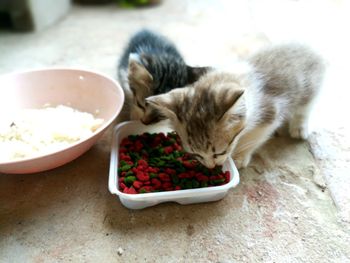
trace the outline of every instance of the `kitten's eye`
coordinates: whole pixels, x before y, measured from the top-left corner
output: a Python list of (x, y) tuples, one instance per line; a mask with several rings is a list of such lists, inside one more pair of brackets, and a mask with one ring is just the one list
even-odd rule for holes
[(213, 155), (214, 158), (218, 158), (216, 157), (226, 154), (226, 150), (222, 151), (224, 152), (218, 153)]

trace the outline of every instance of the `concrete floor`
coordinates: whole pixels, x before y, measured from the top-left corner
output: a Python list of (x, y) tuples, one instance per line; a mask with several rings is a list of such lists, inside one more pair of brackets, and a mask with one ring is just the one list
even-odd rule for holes
[(73, 162), (52, 171), (28, 175), (12, 175), (0, 174), (0, 262), (213, 262), (350, 262), (350, 185), (349, 168), (350, 156), (349, 123), (347, 115), (349, 92), (347, 82), (350, 39), (346, 38), (349, 6), (345, 0), (304, 1), (290, 0), (216, 0), (164, 0), (163, 4), (156, 8), (137, 10), (121, 10), (112, 5), (97, 7), (74, 7), (66, 18), (50, 28), (40, 32), (23, 34), (0, 31), (0, 73), (49, 66), (69, 66), (101, 71), (111, 76), (116, 76), (116, 63), (124, 44), (133, 32), (141, 27), (152, 27), (175, 41), (188, 62), (192, 64), (215, 64), (238, 57), (243, 57), (266, 43), (294, 40), (306, 42), (324, 54), (330, 65), (324, 91), (317, 105), (311, 123), (315, 131), (308, 142), (298, 141), (282, 137), (273, 139), (257, 153), (250, 167), (241, 171), (241, 183), (219, 202), (185, 206), (169, 203), (138, 211), (129, 210), (123, 207), (117, 198), (109, 193), (107, 188), (110, 142), (110, 131), (88, 152)]

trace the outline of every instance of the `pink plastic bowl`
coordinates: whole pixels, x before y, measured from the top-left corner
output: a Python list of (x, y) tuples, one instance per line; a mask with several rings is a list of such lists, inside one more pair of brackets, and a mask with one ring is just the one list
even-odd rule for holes
[[(33, 173), (52, 169), (67, 163), (73, 160), (81, 155), (93, 146), (120, 112), (124, 102), (124, 94), (119, 84), (110, 78), (98, 73), (84, 70), (70, 69), (45, 69), (8, 74), (0, 77), (0, 117), (11, 109), (34, 108), (41, 108), (48, 103), (52, 106), (61, 105), (66, 105), (79, 110), (93, 114), (97, 117), (104, 119), (102, 126), (98, 129), (89, 137), (73, 144), (61, 150), (38, 156), (14, 161), (5, 162), (0, 162), (0, 173)], [(98, 115), (95, 114), (98, 109)]]

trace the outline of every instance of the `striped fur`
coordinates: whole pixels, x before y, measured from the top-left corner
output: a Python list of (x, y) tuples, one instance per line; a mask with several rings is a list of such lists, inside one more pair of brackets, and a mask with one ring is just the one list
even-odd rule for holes
[[(207, 68), (196, 68), (187, 66), (184, 60), (174, 44), (164, 37), (149, 30), (141, 30), (132, 37), (127, 46), (121, 58), (118, 69), (118, 77), (126, 95), (126, 103), (129, 109), (131, 119), (140, 119), (144, 115), (145, 107), (145, 98), (154, 95), (166, 93), (175, 88), (184, 86), (197, 80), (200, 75), (206, 72)], [(153, 117), (153, 121), (157, 121), (162, 117), (155, 111), (148, 115)]]
[[(320, 88), (325, 70), (325, 66), (321, 58), (309, 48), (298, 44), (290, 44), (270, 47), (255, 54), (245, 62), (232, 65), (232, 67), (208, 72), (192, 85), (181, 89), (175, 89), (164, 95), (153, 96), (147, 99), (149, 109), (156, 109), (169, 119), (174, 128), (181, 138), (186, 150), (194, 154), (207, 168), (222, 164), (231, 154), (239, 168), (247, 166), (255, 150), (268, 140), (273, 133), (284, 123), (288, 123), (291, 137), (307, 139), (307, 122), (310, 108)], [(142, 120), (148, 124), (147, 115)]]

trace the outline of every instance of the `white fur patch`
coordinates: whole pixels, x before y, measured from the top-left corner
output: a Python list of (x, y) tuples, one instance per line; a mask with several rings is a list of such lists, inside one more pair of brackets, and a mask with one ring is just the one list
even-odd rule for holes
[(129, 56), (129, 64), (131, 60), (132, 61), (133, 61), (137, 63), (141, 64), (141, 59), (139, 55), (140, 54), (134, 53), (130, 53)]

